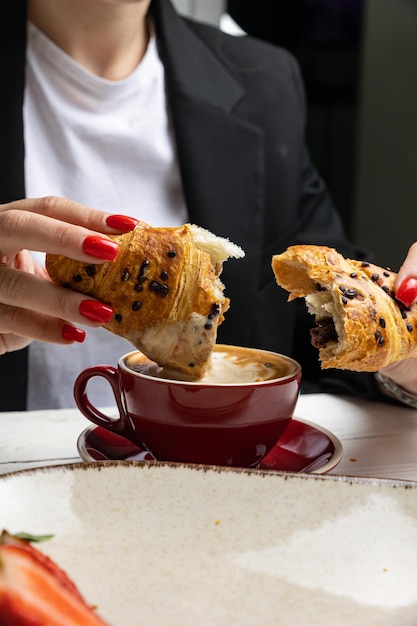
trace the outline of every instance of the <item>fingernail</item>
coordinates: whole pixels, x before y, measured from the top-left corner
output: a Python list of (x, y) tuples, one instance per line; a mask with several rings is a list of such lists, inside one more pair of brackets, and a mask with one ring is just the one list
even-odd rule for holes
[(69, 341), (75, 341), (81, 343), (85, 340), (86, 334), (84, 330), (80, 329), (66, 323), (62, 328), (62, 332), (61, 333), (63, 338)]
[(91, 256), (112, 261), (114, 260), (117, 254), (118, 250), (118, 246), (117, 242), (98, 236), (91, 235), (86, 237), (83, 243), (83, 249), (85, 253)]
[(417, 278), (411, 277), (403, 282), (400, 286), (396, 293), (396, 299), (403, 303), (405, 306), (410, 307), (417, 298)]
[(112, 307), (97, 301), (91, 300), (85, 300), (80, 303), (79, 309), (79, 313), (90, 320), (102, 323), (108, 323), (112, 316), (114, 311)]
[(106, 223), (109, 227), (122, 232), (129, 232), (133, 230), (136, 226), (138, 222), (136, 219), (128, 216), (114, 214), (116, 215), (111, 215), (106, 218)]

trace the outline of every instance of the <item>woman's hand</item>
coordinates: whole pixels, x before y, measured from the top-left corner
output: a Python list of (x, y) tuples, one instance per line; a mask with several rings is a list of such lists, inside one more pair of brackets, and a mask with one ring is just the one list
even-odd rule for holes
[(408, 307), (416, 301), (417, 297), (417, 241), (410, 248), (406, 258), (399, 271), (397, 277), (395, 284), (396, 298)]
[(119, 245), (105, 235), (132, 231), (138, 221), (126, 216), (109, 214), (57, 197), (27, 199), (0, 205), (0, 354), (25, 347), (34, 339), (56, 343), (66, 344), (84, 340), (85, 332), (74, 325), (79, 324), (97, 326), (109, 320), (113, 311), (109, 306), (92, 299), (86, 299), (85, 295), (54, 285), (51, 281), (44, 267), (37, 265), (28, 250), (63, 255), (79, 260), (96, 264), (114, 260)]
[[(395, 285), (396, 298), (409, 308), (417, 299), (417, 241), (410, 248), (406, 258), (398, 273)], [(386, 376), (405, 389), (413, 394), (417, 394), (417, 358), (409, 358), (381, 369), (381, 373)]]
[(381, 369), (380, 372), (385, 376), (392, 380), (407, 391), (417, 396), (417, 358), (408, 358), (396, 363), (393, 363)]

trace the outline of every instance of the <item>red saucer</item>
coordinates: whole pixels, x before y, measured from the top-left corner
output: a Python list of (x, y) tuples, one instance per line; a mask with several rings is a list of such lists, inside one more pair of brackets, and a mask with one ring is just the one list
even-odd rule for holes
[[(259, 469), (267, 470), (323, 474), (334, 468), (341, 460), (343, 453), (342, 444), (336, 436), (326, 429), (300, 418), (293, 418), (278, 443), (259, 465)], [(77, 442), (78, 453), (85, 462), (112, 460), (155, 460), (153, 456), (125, 438), (101, 427), (92, 425), (83, 431), (80, 435)]]

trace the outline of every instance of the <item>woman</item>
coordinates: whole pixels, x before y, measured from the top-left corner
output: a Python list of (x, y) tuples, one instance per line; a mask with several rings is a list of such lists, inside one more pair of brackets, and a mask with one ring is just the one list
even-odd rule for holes
[[(3, 98), (0, 102), (1, 146), (0, 205), (0, 336), (1, 410), (72, 406), (72, 385), (79, 370), (103, 360), (114, 363), (130, 346), (97, 326), (112, 313), (109, 307), (50, 284), (36, 252), (61, 252), (78, 259), (99, 261), (114, 258), (116, 250), (105, 235), (132, 229), (136, 219), (167, 226), (191, 221), (229, 238), (244, 248), (246, 259), (227, 263), (222, 277), (232, 304), (220, 329), (219, 341), (267, 348), (294, 355), (303, 364), (305, 380), (321, 380), (322, 388), (359, 393), (371, 397), (378, 393), (372, 376), (351, 374), (322, 375), (309, 340), (310, 319), (303, 305), (287, 305), (285, 293), (277, 288), (270, 265), (272, 255), (295, 243), (327, 244), (352, 257), (364, 256), (346, 240), (340, 220), (322, 181), (311, 164), (304, 143), (305, 102), (297, 65), (288, 53), (253, 39), (230, 37), (209, 26), (190, 22), (178, 16), (167, 0), (27, 0), (16, 0), (1, 40)], [(417, 375), (402, 363), (389, 369), (391, 379), (417, 392)], [(398, 287), (410, 276), (417, 276), (417, 249), (413, 246), (400, 273)], [(99, 388), (92, 402), (111, 403)]]

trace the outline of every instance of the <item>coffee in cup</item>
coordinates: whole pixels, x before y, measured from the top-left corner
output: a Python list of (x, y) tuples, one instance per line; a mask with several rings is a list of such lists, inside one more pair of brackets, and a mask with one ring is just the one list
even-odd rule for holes
[[(280, 355), (268, 352), (267, 357), (263, 351), (227, 345), (227, 349), (217, 349), (212, 353), (208, 368), (204, 376), (198, 380), (198, 384), (241, 384), (266, 381), (290, 375), (293, 370), (292, 363), (289, 363), (287, 358)], [(181, 373), (169, 368), (161, 367), (138, 351), (127, 356), (125, 363), (128, 368), (143, 375), (174, 380), (187, 380)]]
[[(75, 400), (81, 412), (92, 422), (124, 436), (150, 452), (157, 460), (248, 467), (256, 466), (278, 441), (292, 417), (299, 393), (301, 381), (301, 366), (291, 358), (273, 352), (244, 347), (217, 345), (212, 354), (210, 365), (204, 377), (197, 381), (182, 380), (175, 371), (160, 367), (139, 352), (132, 352), (119, 359), (118, 369), (108, 365), (98, 365), (83, 371), (78, 377), (74, 389)], [(87, 390), (88, 381), (97, 376), (104, 377), (112, 387), (120, 417), (113, 418), (104, 414), (89, 402)]]

